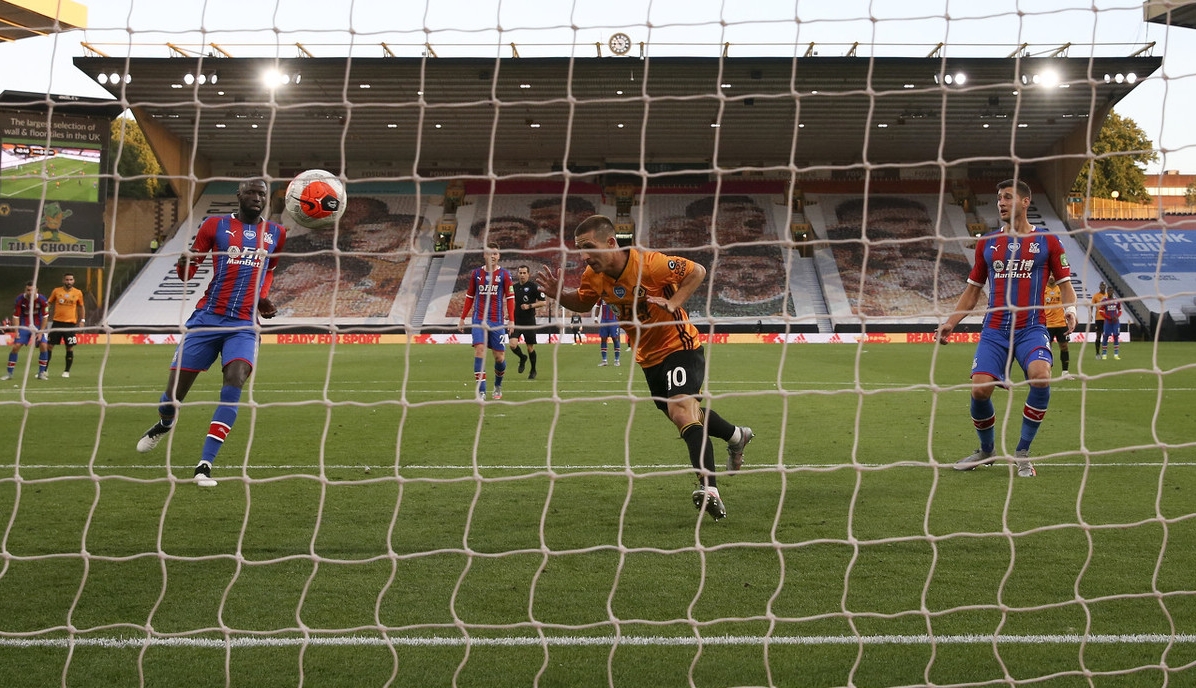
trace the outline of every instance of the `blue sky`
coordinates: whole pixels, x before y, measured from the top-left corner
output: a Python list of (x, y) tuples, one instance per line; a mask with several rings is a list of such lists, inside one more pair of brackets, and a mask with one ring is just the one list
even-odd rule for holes
[(104, 97), (106, 92), (74, 69), (70, 59), (84, 54), (83, 40), (111, 56), (170, 57), (166, 43), (196, 47), (215, 42), (235, 56), (298, 56), (297, 41), (317, 56), (383, 56), (383, 41), (399, 56), (419, 56), (426, 40), (440, 57), (509, 56), (514, 42), (522, 56), (591, 56), (616, 30), (629, 34), (635, 44), (648, 42), (650, 56), (717, 56), (727, 41), (732, 55), (801, 55), (813, 41), (820, 55), (842, 55), (858, 40), (858, 55), (925, 57), (942, 41), (947, 57), (1006, 56), (1024, 42), (1033, 54), (1046, 54), (1069, 42), (1068, 57), (1126, 56), (1154, 41), (1153, 55), (1164, 57), (1163, 68), (1144, 82), (1115, 109), (1138, 122), (1161, 152), (1150, 173), (1169, 168), (1196, 174), (1196, 129), (1188, 123), (1196, 107), (1196, 31), (1145, 23), (1141, 0), (787, 0), (573, 0), (137, 0), (79, 0), (89, 8), (88, 30), (0, 45), (0, 89)]

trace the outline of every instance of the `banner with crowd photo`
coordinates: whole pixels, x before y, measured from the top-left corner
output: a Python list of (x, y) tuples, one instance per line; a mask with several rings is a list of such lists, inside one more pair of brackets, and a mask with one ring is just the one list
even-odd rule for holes
[[(648, 248), (694, 260), (707, 268), (707, 280), (685, 306), (695, 323), (712, 318), (724, 323), (737, 318), (770, 321), (796, 317), (795, 300), (809, 300), (796, 295), (785, 227), (788, 209), (769, 194), (725, 194), (652, 193), (639, 197), (631, 211), (637, 241)], [(567, 194), (479, 194), (457, 209), (458, 227), (456, 241), (464, 250), (446, 255), (424, 322), (430, 324), (455, 324), (461, 316), (469, 274), (483, 263), (483, 246), (496, 243), (502, 253), (500, 263), (515, 275), (518, 266), (527, 265), (532, 276), (542, 267), (562, 270), (567, 287), (576, 286), (585, 267), (572, 244), (573, 229), (584, 219), (596, 213), (615, 218), (613, 199), (594, 192)]]
[[(279, 218), (287, 228), (287, 240), (279, 259), (270, 296), (279, 312), (269, 325), (318, 327), (364, 325), (403, 325), (410, 322), (428, 262), (438, 207), (428, 208), (427, 199), (438, 192), (424, 184), (422, 197), (398, 184), (350, 184), (347, 208), (336, 228), (310, 230), (294, 224), (286, 214)], [(211, 262), (205, 260), (192, 280), (182, 284), (175, 273), (176, 260), (191, 246), (202, 223), (209, 216), (234, 213), (238, 207), (236, 182), (211, 183), (184, 224), (157, 252), (108, 313), (108, 323), (113, 327), (145, 328), (178, 327), (188, 319), (211, 278)]]
[(1095, 249), (1105, 258), (1133, 293), (1118, 296), (1139, 300), (1153, 313), (1170, 312), (1177, 322), (1186, 322), (1196, 315), (1196, 221), (1189, 221), (1165, 228), (1158, 223), (1137, 223), (1139, 227), (1129, 228), (1123, 223), (1106, 222), (1090, 224), (1097, 229), (1092, 236)]
[[(818, 250), (821, 265), (825, 266), (823, 280), (829, 309), (836, 322), (848, 322), (865, 317), (871, 322), (936, 322), (942, 319), (940, 310), (952, 307), (965, 287), (971, 267), (965, 216), (958, 206), (942, 206), (938, 195), (871, 195), (866, 199), (860, 194), (807, 194), (805, 214), (818, 238), (827, 241), (827, 248)], [(828, 279), (828, 271), (838, 279)]]
[(109, 120), (101, 117), (83, 117), (30, 111), (0, 110), (0, 265), (28, 265), (32, 259), (57, 266), (95, 267), (104, 265), (104, 184), (102, 175), (110, 130)]

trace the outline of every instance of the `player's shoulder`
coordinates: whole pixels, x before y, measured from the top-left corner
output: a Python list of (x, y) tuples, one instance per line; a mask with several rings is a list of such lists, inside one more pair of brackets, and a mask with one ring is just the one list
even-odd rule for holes
[(201, 231), (205, 229), (214, 229), (223, 223), (230, 222), (233, 216), (230, 214), (219, 214), (217, 215), (208, 215), (202, 222), (200, 227)]

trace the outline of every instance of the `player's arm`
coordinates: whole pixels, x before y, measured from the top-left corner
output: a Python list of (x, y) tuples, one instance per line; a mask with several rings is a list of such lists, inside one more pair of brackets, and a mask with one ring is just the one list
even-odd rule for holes
[(575, 313), (585, 312), (591, 310), (598, 300), (597, 295), (590, 296), (580, 294), (578, 289), (564, 289), (561, 270), (552, 270), (545, 266), (539, 270), (536, 276), (536, 283), (545, 294), (553, 295), (557, 302), (566, 309)]
[[(677, 287), (672, 296), (667, 299), (657, 296), (648, 296), (646, 300), (650, 303), (666, 309), (670, 313), (674, 313), (684, 305), (689, 298), (700, 287), (706, 276), (706, 268), (698, 263), (686, 260), (688, 264), (689, 268)], [(670, 258), (670, 260), (684, 260), (680, 258)]]
[(277, 243), (266, 264), (266, 268), (258, 298), (258, 314), (263, 318), (269, 319), (277, 316), (277, 308), (268, 297), (274, 278), (274, 273), (278, 263), (277, 253), (282, 252), (285, 242), (285, 228), (280, 228)]
[(1068, 280), (1059, 284), (1062, 294), (1062, 301), (1068, 334), (1074, 331), (1078, 323), (1076, 303), (1077, 303), (1077, 296), (1071, 281)]
[(981, 286), (969, 281), (963, 292), (958, 299), (953, 311), (946, 321), (938, 328), (937, 339), (940, 344), (947, 344), (952, 331), (962, 320), (973, 312), (983, 293)]
[(466, 319), (473, 309), (476, 296), (474, 275), (471, 274), (466, 290), (465, 297), (465, 301), (458, 324), (458, 331), (463, 331)]
[(199, 266), (204, 260), (207, 254), (215, 244), (215, 234), (219, 219), (212, 216), (205, 221), (198, 232), (190, 250), (181, 254), (176, 263), (176, 274), (180, 280), (186, 282), (194, 278)]
[(513, 282), (508, 279), (506, 283), (504, 304), (506, 315), (506, 328), (509, 332), (513, 332), (515, 313), (515, 299)]

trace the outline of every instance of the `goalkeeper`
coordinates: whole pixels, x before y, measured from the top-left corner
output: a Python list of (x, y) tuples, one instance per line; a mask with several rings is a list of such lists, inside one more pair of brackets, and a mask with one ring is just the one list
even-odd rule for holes
[(613, 222), (605, 216), (594, 215), (581, 222), (575, 230), (575, 245), (586, 266), (578, 289), (563, 289), (560, 271), (541, 268), (536, 280), (543, 292), (574, 312), (589, 312), (600, 299), (610, 305), (628, 336), (656, 404), (677, 427), (688, 448), (691, 463), (698, 474), (699, 486), (692, 494), (693, 503), (719, 521), (727, 515), (717, 487), (711, 435), (727, 442), (727, 470), (737, 470), (742, 466), (744, 449), (754, 436), (750, 427), (736, 427), (713, 411), (701, 408), (697, 398), (704, 383), (705, 361), (697, 330), (690, 322), (682, 306), (706, 278), (705, 267), (683, 258), (618, 246)]
[(219, 355), (222, 360), (223, 380), (219, 404), (213, 414), (200, 460), (194, 471), (194, 480), (202, 487), (216, 486), (210, 472), (216, 456), (235, 421), (242, 389), (256, 362), (258, 343), (255, 314), (265, 318), (273, 318), (277, 310), (267, 298), (279, 252), (283, 249), (287, 232), (282, 225), (263, 219), (270, 190), (263, 179), (249, 179), (241, 182), (236, 195), (240, 207), (236, 213), (224, 216), (209, 216), (202, 224), (190, 250), (178, 259), (175, 272), (185, 283), (194, 278), (199, 265), (211, 254), (213, 276), (204, 295), (185, 325), (181, 342), (172, 360), (168, 380), (158, 408), (160, 419), (137, 441), (138, 452), (147, 452), (155, 448), (175, 424), (178, 404), (182, 402), (200, 372), (208, 369)]

